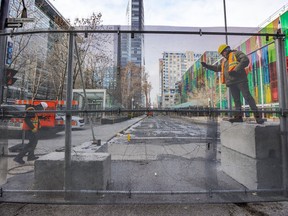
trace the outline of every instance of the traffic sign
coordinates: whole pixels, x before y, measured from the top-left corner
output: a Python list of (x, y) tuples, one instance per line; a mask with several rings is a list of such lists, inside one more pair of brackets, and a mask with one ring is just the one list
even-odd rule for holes
[(11, 64), (12, 63), (13, 51), (13, 43), (9, 41), (8, 40), (7, 47), (7, 53), (6, 60), (6, 64)]
[(23, 23), (5, 23), (5, 28), (19, 28), (23, 27)]

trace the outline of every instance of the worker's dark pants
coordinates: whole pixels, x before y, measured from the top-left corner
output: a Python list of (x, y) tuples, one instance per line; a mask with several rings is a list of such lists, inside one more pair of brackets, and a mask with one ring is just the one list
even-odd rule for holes
[(38, 141), (38, 132), (34, 133), (30, 130), (25, 132), (29, 140), (29, 142), (26, 146), (25, 144), (24, 147), (21, 151), (16, 157), (21, 158), (23, 158), (26, 154), (27, 152), (28, 154), (28, 159), (30, 156), (30, 158), (35, 156), (34, 153), (34, 151), (37, 145)]
[[(258, 108), (257, 107), (254, 99), (251, 94), (249, 90), (248, 82), (243, 82), (241, 83), (240, 83), (229, 86), (231, 93), (232, 96), (234, 100), (235, 105), (235, 109), (241, 111), (241, 103), (240, 92), (241, 92), (247, 104), (248, 103), (249, 105), (251, 110), (253, 111), (255, 118), (259, 118), (260, 116), (258, 112)], [(242, 113), (240, 112), (236, 112), (235, 115), (235, 117), (242, 117)]]

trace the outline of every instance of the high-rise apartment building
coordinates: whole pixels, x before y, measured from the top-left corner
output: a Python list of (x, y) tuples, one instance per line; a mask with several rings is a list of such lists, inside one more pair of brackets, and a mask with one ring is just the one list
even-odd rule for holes
[(195, 56), (197, 56), (192, 51), (188, 51), (185, 53), (176, 53), (164, 52), (163, 54), (163, 58), (159, 60), (160, 77), (161, 95), (161, 107), (165, 108), (166, 107), (171, 107), (174, 105), (179, 103), (179, 97), (177, 97), (179, 91), (177, 82), (181, 81), (182, 76), (186, 71), (193, 63), (195, 60)]

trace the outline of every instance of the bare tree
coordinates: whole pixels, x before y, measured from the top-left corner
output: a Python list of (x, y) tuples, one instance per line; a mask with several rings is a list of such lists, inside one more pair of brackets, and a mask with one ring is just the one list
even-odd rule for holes
[[(17, 28), (12, 30), (12, 34), (8, 39), (9, 42), (13, 43), (13, 56), (8, 66), (10, 68), (17, 70), (18, 72), (17, 76), (18, 80), (15, 84), (14, 88), (19, 89), (20, 94), (19, 97), (24, 99), (25, 95), (25, 92), (29, 91), (31, 99), (34, 99), (37, 95), (39, 89), (44, 82), (43, 80), (44, 76), (42, 77), (43, 71), (38, 68), (43, 64), (41, 59), (45, 58), (45, 54), (42, 48), (39, 48), (38, 44), (39, 40), (38, 36), (33, 35), (29, 34), (17, 36), (13, 36), (13, 32), (20, 31)], [(34, 6), (32, 1), (28, 1), (25, 7), (29, 8), (29, 17), (37, 17), (34, 23), (28, 23), (24, 24), (23, 29), (36, 29), (39, 23), (43, 17), (34, 15), (36, 14), (36, 10), (34, 10)], [(13, 17), (20, 17), (22, 12), (23, 5), (18, 1), (12, 1), (10, 5), (11, 6), (10, 10), (12, 11)], [(37, 63), (41, 63), (40, 65)]]
[[(73, 87), (76, 87), (76, 83), (79, 78), (80, 66), (84, 69), (86, 79), (92, 80), (93, 81), (90, 86), (88, 85), (85, 87), (89, 87), (94, 88), (95, 83), (103, 83), (105, 72), (104, 68), (112, 67), (112, 55), (107, 48), (111, 42), (111, 35), (107, 34), (96, 33), (77, 34), (77, 45), (80, 62), (77, 61), (74, 69), (73, 78)], [(85, 19), (75, 19), (73, 27), (85, 30), (102, 29), (106, 28), (101, 25), (102, 19), (101, 21), (102, 15), (101, 13), (96, 14), (94, 12), (89, 18)]]
[[(14, 46), (12, 63), (8, 66), (19, 71), (17, 76), (22, 78), (15, 84), (21, 89), (20, 98), (28, 97), (34, 99), (38, 97), (42, 97), (57, 99), (62, 99), (65, 92), (65, 79), (67, 71), (68, 41), (67, 34), (57, 34), (34, 35), (25, 35), (14, 37), (13, 40)], [(80, 62), (76, 61), (76, 56), (73, 71), (73, 87), (78, 87), (83, 86), (79, 78), (80, 66), (84, 72), (84, 76), (87, 80), (86, 85), (89, 88), (94, 88), (98, 85), (103, 84), (107, 74), (107, 68), (113, 67), (112, 56), (107, 47), (111, 41), (109, 34), (77, 34), (76, 41)], [(102, 13), (97, 14), (93, 13), (88, 19), (75, 19), (73, 23), (69, 25), (66, 20), (58, 16), (54, 18), (55, 26), (56, 29), (70, 28), (70, 27), (87, 30), (104, 28), (101, 24)], [(13, 1), (12, 9), (16, 13), (16, 17), (19, 17), (22, 11), (22, 5), (17, 1)], [(40, 13), (35, 14), (36, 22), (27, 26), (27, 28), (31, 29), (39, 27), (38, 23), (45, 17)], [(34, 14), (38, 10), (33, 11), (34, 6), (33, 1), (29, 2), (32, 5), (26, 4), (26, 7), (29, 8), (29, 17), (33, 17), (32, 11)], [(40, 8), (43, 6), (38, 4), (37, 7)], [(44, 4), (42, 10), (46, 10)], [(91, 84), (88, 83), (92, 80)]]
[(63, 98), (64, 91), (65, 85), (65, 80), (67, 71), (67, 67), (68, 45), (68, 38), (66, 34), (63, 38), (63, 35), (57, 35), (59, 36), (55, 36), (55, 39), (53, 44), (50, 50), (47, 60), (47, 66), (49, 77), (49, 83), (53, 90), (53, 94), (56, 100), (57, 99), (62, 100)]
[(141, 77), (142, 68), (141, 68), (137, 66), (133, 63), (132, 62), (128, 62), (126, 66), (126, 67), (121, 70), (121, 89), (122, 99), (122, 103), (124, 107), (128, 108), (132, 107), (132, 98), (134, 99), (138, 99), (138, 101), (140, 101), (138, 97), (139, 97), (139, 92), (141, 92), (142, 88), (142, 82)]
[[(98, 74), (100, 68), (104, 68), (111, 64), (111, 59), (107, 53), (104, 46), (110, 42), (108, 35), (98, 34), (90, 34), (77, 34), (76, 41), (77, 48), (80, 62), (77, 61), (78, 58), (75, 57), (75, 63), (73, 69), (73, 88), (82, 88), (83, 86), (79, 75), (81, 66), (84, 76), (84, 84), (86, 88), (95, 88), (96, 81)], [(67, 68), (68, 42), (68, 37), (63, 35), (56, 38), (49, 55), (48, 62), (52, 83), (55, 89), (54, 95), (55, 94), (57, 98), (63, 98), (64, 90), (64, 86)], [(93, 13), (89, 18), (85, 19), (75, 19), (73, 24), (69, 21), (71, 25), (74, 28), (86, 30), (101, 28), (101, 13), (97, 14)], [(104, 76), (100, 76), (99, 81), (103, 83)]]
[(142, 85), (142, 89), (145, 96), (146, 107), (147, 107), (151, 105), (150, 98), (150, 94), (152, 87), (151, 82), (148, 81), (149, 75), (146, 71), (145, 71), (143, 75)]

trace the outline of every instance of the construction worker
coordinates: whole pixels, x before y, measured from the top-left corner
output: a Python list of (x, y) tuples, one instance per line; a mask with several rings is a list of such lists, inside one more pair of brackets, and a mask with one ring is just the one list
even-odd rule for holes
[(258, 124), (263, 124), (264, 121), (259, 113), (254, 99), (249, 91), (247, 75), (245, 69), (249, 64), (249, 59), (243, 52), (235, 50), (231, 50), (230, 46), (226, 44), (221, 44), (218, 49), (218, 53), (222, 55), (224, 58), (221, 64), (217, 65), (209, 65), (204, 62), (201, 62), (202, 66), (210, 70), (217, 72), (221, 72), (221, 80), (224, 85), (224, 82), (228, 88), (229, 86), (235, 105), (235, 109), (239, 111), (235, 114), (233, 118), (229, 119), (230, 123), (237, 122), (243, 122), (241, 108), (242, 107), (240, 95), (241, 92), (246, 101), (249, 105), (254, 114), (255, 119)]
[[(24, 120), (22, 128), (28, 136), (29, 142), (26, 146), (25, 144), (24, 147), (20, 152), (14, 159), (14, 161), (20, 164), (25, 164), (25, 162), (23, 158), (28, 152), (27, 161), (32, 161), (40, 158), (35, 156), (34, 151), (37, 145), (38, 141), (38, 133), (40, 126), (39, 118), (37, 113), (27, 112), (24, 118)], [(40, 104), (35, 106), (31, 106), (26, 109), (26, 111), (45, 110), (48, 106), (49, 105), (45, 102), (40, 102)]]

